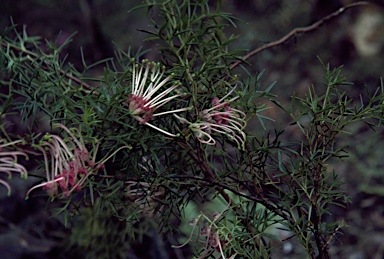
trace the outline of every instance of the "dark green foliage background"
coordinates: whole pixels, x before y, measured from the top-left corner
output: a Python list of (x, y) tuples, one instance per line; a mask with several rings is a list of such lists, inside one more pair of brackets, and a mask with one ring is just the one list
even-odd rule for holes
[[(3, 1), (0, 11), (0, 29), (10, 24), (10, 16), (19, 27), (25, 23), (29, 35), (38, 35), (60, 45), (73, 33), (77, 32), (72, 41), (61, 55), (76, 68), (82, 69), (82, 57), (90, 64), (104, 58), (114, 57), (115, 45), (126, 50), (130, 45), (134, 51), (158, 48), (151, 41), (143, 42), (147, 35), (137, 30), (150, 30), (149, 21), (145, 15), (145, 10), (128, 11), (137, 5), (136, 1), (78, 0), (55, 1), (45, 0), (18, 1)], [(322, 80), (320, 76), (325, 71), (316, 56), (333, 67), (344, 65), (342, 72), (354, 85), (348, 89), (356, 97), (365, 90), (365, 85), (371, 91), (379, 86), (384, 67), (383, 48), (378, 55), (370, 57), (360, 57), (354, 47), (350, 32), (360, 12), (357, 7), (308, 34), (301, 35), (281, 46), (264, 51), (247, 61), (252, 65), (248, 68), (253, 74), (265, 70), (260, 83), (265, 86), (277, 81), (273, 91), (283, 106), (289, 106), (293, 92), (302, 97), (306, 93), (308, 85)], [(344, 160), (348, 163), (334, 165), (346, 183), (343, 187), (351, 198), (351, 203), (347, 209), (334, 208), (332, 218), (344, 218), (350, 227), (343, 229), (344, 235), (340, 243), (331, 252), (341, 258), (361, 254), (367, 258), (377, 255), (384, 249), (380, 238), (384, 213), (383, 166), (381, 156), (383, 149), (378, 143), (382, 143), (384, 136), (382, 131), (372, 132), (365, 127), (360, 125), (349, 129), (353, 134), (342, 140), (343, 144), (351, 145), (350, 158)], [(278, 0), (268, 1), (229, 1), (223, 1), (224, 11), (231, 13), (240, 20), (236, 22), (237, 28), (229, 28), (228, 34), (234, 33), (240, 38), (231, 44), (232, 50), (237, 48), (251, 50), (265, 43), (278, 39), (295, 27), (305, 26), (340, 7), (341, 1), (335, 1), (329, 4), (320, 4), (321, 1), (300, 0), (295, 2)], [(47, 227), (42, 219), (48, 220), (48, 215), (36, 209), (44, 207), (39, 199), (26, 201), (20, 194), (20, 199), (2, 198), (1, 203), (1, 233), (0, 240), (13, 240), (17, 243), (21, 240), (20, 236), (30, 241), (35, 236), (45, 239), (46, 243), (38, 244), (39, 250), (32, 245), (22, 250), (14, 249), (15, 256), (22, 254), (42, 258), (51, 256), (46, 252), (58, 244), (66, 231), (54, 224)], [(287, 142), (297, 134), (297, 128), (288, 126), (292, 121), (271, 103), (267, 104), (273, 107), (265, 113), (276, 122), (266, 122), (268, 126), (286, 128)], [(249, 130), (260, 136), (266, 134), (257, 119), (249, 123)], [(14, 182), (13, 193), (22, 192), (30, 182)], [(103, 74), (102, 66), (97, 66), (88, 71), (90, 78)], [(151, 60), (157, 60), (156, 52), (150, 52), (145, 57)], [(166, 153), (161, 146), (153, 152)], [(1, 241), (0, 253), (7, 248)], [(27, 129), (16, 128), (21, 133)], [(75, 237), (81, 233), (77, 228)], [(238, 73), (244, 73), (239, 68)]]

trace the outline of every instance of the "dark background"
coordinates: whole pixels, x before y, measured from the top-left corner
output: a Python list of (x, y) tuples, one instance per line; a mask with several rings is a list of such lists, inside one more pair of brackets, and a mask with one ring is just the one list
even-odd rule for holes
[[(265, 87), (277, 80), (274, 91), (282, 104), (288, 106), (293, 92), (303, 97), (311, 83), (320, 88), (324, 71), (318, 58), (334, 67), (344, 65), (343, 73), (349, 81), (354, 83), (348, 92), (357, 98), (366, 88), (372, 92), (380, 85), (384, 72), (384, 4), (380, 1), (371, 1), (371, 5), (352, 8), (314, 31), (296, 37), (282, 45), (262, 52), (248, 60), (251, 65), (246, 67), (253, 73), (265, 70), (261, 83)], [(64, 51), (68, 55), (67, 61), (81, 68), (81, 47), (88, 65), (103, 58), (113, 57), (116, 46), (126, 50), (131, 45), (133, 50), (152, 48), (148, 58), (156, 56), (156, 46), (149, 42), (143, 42), (146, 36), (137, 29), (147, 29), (150, 23), (143, 9), (127, 12), (142, 1), (102, 0), (3, 0), (0, 9), (0, 31), (11, 24), (11, 18), (21, 31), (24, 24), (29, 35), (40, 36), (44, 46), (45, 39), (61, 44), (72, 34), (77, 32), (72, 42)], [(384, 163), (383, 130), (379, 129), (375, 132), (369, 130), (363, 125), (356, 125), (348, 129), (352, 133), (340, 141), (350, 146), (349, 158), (332, 166), (347, 183), (343, 186), (353, 202), (345, 209), (334, 209), (333, 216), (344, 221), (350, 226), (343, 229), (344, 235), (338, 238), (330, 251), (337, 258), (384, 258)], [(236, 34), (240, 37), (231, 47), (252, 50), (264, 44), (278, 39), (296, 27), (307, 26), (324, 16), (353, 1), (319, 0), (223, 0), (224, 11), (232, 13), (237, 19), (237, 28), (228, 28), (228, 33)], [(12, 197), (6, 197), (5, 190), (0, 190), (1, 197), (0, 210), (0, 258), (20, 258), (24, 255), (29, 258), (47, 258), (51, 250), (67, 232), (54, 219), (48, 220), (44, 200), (36, 199), (24, 200), (25, 191), (32, 182), (14, 178)], [(290, 120), (277, 107), (273, 107), (265, 113), (276, 121), (274, 126), (285, 127), (289, 136), (295, 137), (295, 131), (288, 126)], [(255, 121), (248, 129), (257, 134), (266, 134)], [(293, 252), (286, 258), (297, 258)], [(40, 238), (38, 241), (34, 238), (37, 234)], [(95, 70), (95, 76), (100, 72)]]

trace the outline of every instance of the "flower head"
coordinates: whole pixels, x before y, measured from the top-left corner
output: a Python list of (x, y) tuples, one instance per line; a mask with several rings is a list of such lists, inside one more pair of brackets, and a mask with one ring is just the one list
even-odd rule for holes
[(216, 141), (211, 134), (216, 133), (220, 133), (225, 135), (233, 141), (235, 141), (239, 148), (244, 148), (246, 136), (243, 130), (246, 125), (246, 117), (245, 113), (230, 106), (232, 102), (239, 98), (239, 96), (234, 97), (227, 101), (225, 100), (235, 89), (234, 87), (227, 95), (220, 99), (215, 96), (212, 100), (212, 108), (202, 110), (199, 114), (199, 119), (197, 122), (191, 123), (187, 121), (179, 116), (175, 115), (181, 122), (186, 122), (190, 124), (189, 128), (194, 132), (198, 140), (202, 143), (210, 145), (215, 145)]
[(169, 94), (179, 86), (177, 82), (163, 91), (159, 90), (166, 86), (171, 79), (173, 75), (170, 75), (164, 78), (164, 68), (159, 63), (149, 62), (145, 60), (140, 64), (134, 64), (132, 74), (132, 91), (127, 101), (128, 108), (133, 117), (142, 124), (149, 126), (167, 135), (174, 137), (177, 136), (148, 123), (153, 117), (171, 113), (181, 112), (190, 109), (188, 108), (183, 108), (175, 110), (156, 113), (156, 110), (160, 107), (174, 99), (182, 95), (183, 94), (177, 94), (169, 96)]
[[(20, 156), (24, 156), (25, 158), (29, 158), (25, 152), (13, 150), (8, 150), (9, 145), (10, 146), (14, 146), (16, 144), (24, 142), (24, 140), (18, 140), (10, 142), (8, 142), (4, 139), (0, 139), (0, 172), (4, 172), (5, 173), (10, 177), (12, 176), (12, 172), (14, 172), (18, 173), (23, 177), (27, 178), (27, 171), (24, 166), (20, 165), (17, 160), (19, 155)], [(8, 190), (8, 195), (10, 194), (11, 190), (10, 185), (4, 180), (0, 179), (0, 184), (4, 185)]]
[(39, 144), (39, 145), (34, 146), (41, 151), (44, 157), (46, 176), (46, 182), (44, 182), (31, 188), (27, 193), (27, 197), (32, 190), (42, 187), (51, 197), (58, 195), (61, 189), (61, 196), (66, 197), (75, 191), (79, 191), (88, 177), (93, 174), (104, 168), (104, 163), (117, 152), (123, 148), (127, 148), (127, 146), (121, 147), (108, 157), (98, 162), (95, 161), (98, 148), (98, 144), (94, 145), (93, 153), (92, 157), (88, 150), (82, 137), (81, 132), (77, 129), (70, 130), (62, 124), (57, 124), (57, 127), (61, 128), (67, 133), (68, 137), (64, 139), (57, 135), (47, 134), (43, 137)]

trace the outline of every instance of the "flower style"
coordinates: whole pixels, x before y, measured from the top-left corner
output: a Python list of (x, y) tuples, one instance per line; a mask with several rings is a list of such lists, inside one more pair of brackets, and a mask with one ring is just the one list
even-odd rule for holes
[(171, 75), (163, 79), (164, 69), (159, 63), (149, 62), (145, 59), (140, 66), (139, 64), (133, 64), (132, 87), (132, 92), (127, 101), (128, 108), (135, 119), (141, 123), (151, 127), (169, 136), (173, 137), (177, 136), (148, 123), (153, 117), (173, 113), (184, 111), (191, 108), (183, 108), (175, 110), (158, 113), (154, 112), (160, 107), (174, 99), (183, 95), (181, 94), (176, 94), (171, 96), (167, 96), (180, 85), (176, 82), (170, 87), (159, 93), (157, 92), (170, 81), (173, 75)]
[(204, 110), (200, 112), (200, 120), (194, 123), (191, 123), (177, 115), (175, 115), (181, 122), (190, 124), (189, 128), (194, 132), (198, 140), (202, 143), (210, 145), (215, 145), (216, 141), (211, 134), (216, 132), (228, 136), (231, 140), (235, 141), (239, 148), (244, 149), (245, 139), (246, 141), (246, 134), (242, 131), (246, 126), (246, 117), (245, 113), (237, 109), (230, 107), (230, 104), (240, 97), (238, 95), (227, 101), (224, 100), (235, 90), (235, 86), (227, 95), (220, 99), (215, 96), (212, 100), (212, 107)]
[[(28, 197), (31, 191), (41, 187), (46, 190), (49, 196), (53, 197), (59, 194), (59, 188), (62, 192), (61, 197), (68, 197), (72, 192), (80, 190), (88, 177), (93, 174), (104, 168), (104, 163), (119, 151), (124, 148), (130, 148), (127, 146), (123, 146), (119, 148), (109, 156), (96, 163), (95, 161), (99, 144), (94, 147), (93, 156), (91, 156), (78, 129), (73, 129), (73, 132), (65, 126), (61, 124), (57, 124), (56, 126), (62, 129), (68, 134), (68, 138), (64, 140), (59, 136), (50, 134), (46, 134), (38, 145), (34, 146), (41, 151), (44, 157), (46, 176), (47, 181), (33, 187), (28, 191), (26, 196)], [(50, 155), (50, 162), (48, 158)]]
[[(29, 158), (25, 152), (12, 150), (14, 151), (9, 151), (5, 150), (6, 147), (16, 145), (14, 144), (22, 143), (25, 141), (23, 140), (18, 140), (11, 142), (7, 143), (5, 139), (0, 139), (0, 172), (3, 172), (8, 174), (8, 178), (12, 176), (12, 172), (16, 172), (20, 174), (22, 177), (27, 178), (27, 171), (24, 166), (20, 165), (17, 161), (17, 157), (20, 156), (24, 156), (25, 158)], [(4, 180), (0, 179), (0, 184), (4, 185), (8, 190), (8, 194), (9, 196), (11, 192), (11, 188), (9, 184)]]

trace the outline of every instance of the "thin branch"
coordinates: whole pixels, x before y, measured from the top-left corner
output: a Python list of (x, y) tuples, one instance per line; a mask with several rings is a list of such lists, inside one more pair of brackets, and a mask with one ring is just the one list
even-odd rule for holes
[(330, 14), (321, 19), (309, 26), (296, 28), (291, 31), (287, 34), (278, 40), (271, 42), (260, 47), (250, 52), (244, 56), (243, 55), (242, 59), (236, 62), (230, 66), (230, 70), (234, 69), (242, 63), (243, 63), (248, 59), (262, 51), (282, 44), (290, 39), (296, 35), (302, 33), (307, 33), (314, 30), (318, 28), (326, 22), (340, 15), (348, 9), (357, 6), (366, 5), (370, 4), (367, 2), (357, 2), (345, 6)]
[[(93, 91), (94, 89), (92, 86), (84, 82), (79, 78), (74, 76), (69, 73), (65, 72), (63, 69), (59, 68), (57, 69), (59, 72), (59, 73), (67, 78), (84, 87), (89, 90)], [(4, 42), (0, 44), (0, 45), (6, 48), (10, 47), (14, 49), (19, 52), (21, 52), (33, 57), (37, 58), (41, 58), (39, 55), (31, 51), (27, 50), (24, 49), (24, 50), (17, 46), (8, 42)], [(44, 64), (48, 66), (48, 67), (42, 67), (42, 69), (46, 71), (50, 71), (49, 66), (50, 66), (51, 63), (47, 60), (43, 60)]]
[(284, 209), (280, 207), (274, 207), (272, 206), (264, 199), (251, 194), (245, 193), (233, 188), (225, 183), (223, 183), (214, 179), (209, 179), (197, 176), (181, 175), (173, 175), (169, 177), (172, 179), (185, 179), (194, 180), (205, 186), (212, 186), (221, 187), (221, 188), (229, 191), (237, 195), (253, 201), (262, 204), (270, 210), (275, 212), (276, 214), (289, 221), (289, 220), (284, 213), (283, 214)]

